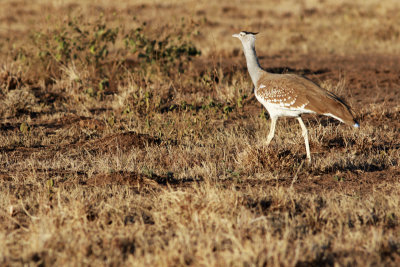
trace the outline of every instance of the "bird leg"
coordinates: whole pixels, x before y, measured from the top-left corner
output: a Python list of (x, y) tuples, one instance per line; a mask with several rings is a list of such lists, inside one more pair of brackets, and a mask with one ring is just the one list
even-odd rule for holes
[(301, 117), (297, 117), (297, 119), (299, 122), (302, 129), (302, 134), (304, 138), (305, 142), (307, 156), (308, 162), (311, 162), (310, 148), (309, 147), (308, 133), (307, 129)]
[(271, 117), (271, 120), (270, 131), (267, 138), (267, 146), (269, 145), (274, 136), (276, 123), (277, 122), (277, 118), (275, 117)]

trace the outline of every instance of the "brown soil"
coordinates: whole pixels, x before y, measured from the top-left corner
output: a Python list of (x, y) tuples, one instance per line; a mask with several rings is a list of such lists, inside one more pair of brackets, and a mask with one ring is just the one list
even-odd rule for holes
[[(365, 124), (373, 125), (377, 127), (387, 127), (400, 129), (400, 110), (398, 104), (400, 100), (400, 74), (399, 57), (382, 55), (361, 55), (352, 57), (324, 56), (317, 58), (309, 55), (293, 57), (287, 56), (262, 57), (261, 62), (269, 72), (290, 72), (305, 75), (317, 82), (329, 79), (336, 82), (344, 72), (347, 85), (352, 94), (353, 105), (356, 111), (362, 110), (364, 105), (375, 103), (383, 103), (393, 111), (377, 118), (380, 114), (373, 114), (366, 111), (361, 119), (361, 128)], [(350, 192), (356, 191), (363, 193), (388, 184), (400, 182), (400, 171), (397, 167), (385, 168), (372, 165), (370, 166), (355, 166), (349, 169), (333, 169), (328, 172), (321, 172), (304, 166), (298, 171), (296, 180), (293, 185), (297, 190), (305, 192), (331, 190)], [(92, 138), (90, 140), (69, 143), (35, 147), (2, 147), (1, 151), (13, 154), (15, 160), (26, 160), (33, 154), (40, 155), (40, 158), (50, 158), (59, 152), (65, 153), (73, 151), (89, 151), (99, 153), (114, 153), (118, 150), (123, 152), (127, 152), (132, 149), (142, 149), (146, 146), (162, 146), (166, 144), (178, 145), (176, 141), (166, 140), (144, 134), (133, 132), (124, 132)], [(108, 175), (102, 174), (96, 175), (87, 180), (85, 184), (94, 186), (114, 184), (150, 186), (157, 188), (161, 185), (172, 184), (179, 187), (182, 183), (177, 180), (159, 176), (149, 177), (145, 175), (136, 173), (112, 173)], [(68, 115), (53, 121), (43, 121), (39, 116), (30, 123), (30, 127), (42, 129), (46, 135), (51, 135), (54, 131), (74, 127), (84, 128), (101, 131), (107, 127), (105, 122), (94, 119), (72, 115)], [(292, 186), (292, 178), (295, 173), (288, 172), (288, 176), (277, 180), (265, 181), (247, 180), (236, 186)], [(250, 105), (245, 105), (242, 119), (252, 116), (257, 116), (262, 108), (252, 95), (247, 101)], [(343, 139), (332, 140), (322, 147), (316, 147), (311, 144), (313, 150), (322, 155), (326, 151), (343, 148)], [(378, 152), (390, 148), (400, 149), (400, 131), (397, 131), (397, 138), (388, 143), (376, 143), (371, 147)], [(293, 153), (286, 151), (277, 156), (274, 160), (272, 156), (268, 160), (276, 161), (270, 167), (278, 166), (282, 167), (282, 160), (289, 156), (293, 160)], [(223, 67), (226, 72), (232, 71), (232, 66), (240, 66), (243, 58), (231, 60), (226, 60)], [(334, 123), (340, 124), (331, 118), (322, 117), (318, 120), (309, 119), (309, 124), (315, 127), (319, 124)], [(1, 123), (0, 128), (4, 131), (18, 131), (19, 123)], [(187, 185), (197, 180), (187, 177), (183, 184)], [(237, 183), (231, 180), (220, 181), (227, 186)], [(7, 179), (8, 175), (3, 172), (2, 179)], [(239, 121), (232, 121), (232, 125)], [(302, 161), (299, 157), (296, 161)], [(54, 176), (58, 170), (54, 170)], [(69, 183), (70, 181), (59, 181)]]
[[(360, 55), (351, 57), (327, 56), (316, 57), (312, 56), (296, 56), (283, 55), (279, 56), (261, 58), (261, 64), (267, 67), (268, 71), (280, 73), (289, 72), (305, 75), (318, 83), (325, 80), (337, 81), (343, 74), (347, 82), (346, 86), (350, 89), (352, 104), (356, 111), (362, 110), (364, 105), (372, 103), (383, 103), (391, 109), (390, 113), (380, 116), (364, 111), (361, 120), (361, 128), (365, 124), (373, 125), (377, 127), (387, 127), (400, 129), (400, 109), (398, 104), (400, 100), (400, 74), (399, 57), (386, 55)], [(352, 169), (339, 170), (323, 173), (303, 167), (298, 174), (297, 180), (294, 184), (295, 188), (301, 191), (323, 190), (356, 191), (368, 191), (387, 183), (399, 182), (399, 171), (396, 167), (383, 169), (378, 166), (356, 167)], [(12, 147), (2, 147), (1, 151), (13, 154), (16, 160), (25, 160), (33, 154), (38, 154), (42, 158), (50, 158), (60, 151), (81, 151), (86, 150), (99, 153), (114, 153), (118, 150), (126, 152), (132, 149), (142, 149), (146, 146), (159, 146), (167, 143), (177, 145), (176, 141), (164, 140), (144, 134), (133, 132), (123, 132), (94, 138), (84, 141), (35, 147), (20, 147), (16, 145)], [(105, 122), (95, 119), (73, 115), (65, 115), (64, 117), (51, 121), (43, 121), (40, 116), (36, 117), (29, 127), (42, 129), (45, 135), (51, 135), (57, 130), (68, 129), (72, 127), (86, 128), (92, 130), (103, 131), (107, 126)], [(141, 174), (123, 173), (100, 175), (91, 178), (87, 181), (87, 185), (124, 184), (133, 185), (144, 181)], [(244, 106), (243, 119), (252, 116), (257, 116), (262, 108), (252, 95), (248, 100), (249, 104)], [(292, 182), (290, 178), (266, 182), (245, 181), (251, 185), (264, 186), (286, 185), (290, 186)], [(390, 143), (376, 143), (374, 149), (378, 151), (393, 147), (400, 149), (400, 132), (397, 130), (397, 138)], [(340, 149), (344, 142), (338, 139), (320, 147), (312, 147), (312, 150), (320, 150), (322, 154), (324, 150)], [(232, 71), (232, 66), (241, 66), (243, 58), (231, 60), (225, 60), (223, 66), (224, 72)], [(1, 123), (0, 129), (11, 132), (19, 131), (20, 123)], [(318, 124), (335, 123), (339, 124), (335, 120), (322, 116), (318, 121), (310, 119), (308, 123), (314, 127)], [(341, 182), (334, 179), (337, 171), (344, 172)], [(284, 153), (275, 159), (280, 162), (284, 156), (288, 156)], [(231, 125), (239, 122), (232, 120)], [(233, 183), (224, 180), (224, 184)], [(164, 184), (169, 183), (166, 178)], [(239, 71), (245, 72), (245, 68)], [(7, 177), (5, 173), (2, 178)]]

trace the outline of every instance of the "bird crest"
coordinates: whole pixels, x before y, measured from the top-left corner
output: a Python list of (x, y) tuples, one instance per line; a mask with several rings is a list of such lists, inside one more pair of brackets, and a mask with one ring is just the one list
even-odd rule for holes
[(243, 33), (248, 34), (256, 35), (259, 33), (257, 32), (252, 32), (246, 31), (242, 31)]

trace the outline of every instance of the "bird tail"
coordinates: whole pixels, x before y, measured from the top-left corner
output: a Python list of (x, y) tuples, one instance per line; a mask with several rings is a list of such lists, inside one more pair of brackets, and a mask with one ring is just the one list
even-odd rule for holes
[(328, 97), (329, 101), (325, 104), (326, 110), (323, 115), (327, 115), (335, 118), (347, 124), (356, 128), (359, 128), (360, 126), (359, 122), (357, 120), (354, 112), (348, 104), (344, 101), (332, 93), (328, 91)]
[(340, 121), (357, 128), (361, 126), (356, 119), (356, 117), (353, 111), (349, 105), (333, 93), (326, 91), (325, 98), (321, 99), (320, 97), (309, 96), (310, 104), (306, 106), (318, 114), (324, 114), (322, 115), (330, 116)]

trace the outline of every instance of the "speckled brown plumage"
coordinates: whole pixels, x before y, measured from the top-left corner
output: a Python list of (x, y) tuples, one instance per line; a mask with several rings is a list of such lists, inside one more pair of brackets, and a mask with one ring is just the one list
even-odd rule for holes
[(269, 104), (276, 105), (284, 109), (304, 111), (304, 113), (315, 113), (333, 116), (350, 125), (357, 123), (349, 106), (342, 100), (333, 93), (323, 89), (311, 81), (303, 77), (292, 74), (277, 74), (265, 73), (259, 78), (255, 92), (258, 97), (264, 99)]

